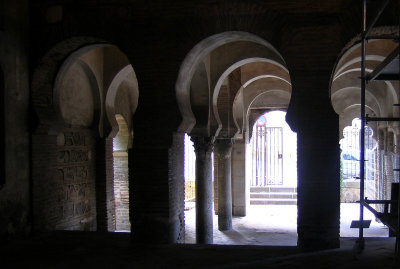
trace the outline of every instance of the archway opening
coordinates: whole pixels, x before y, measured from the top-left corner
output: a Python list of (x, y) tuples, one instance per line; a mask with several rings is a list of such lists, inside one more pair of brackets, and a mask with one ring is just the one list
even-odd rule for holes
[(185, 133), (184, 138), (184, 212), (185, 226), (184, 230), (185, 232), (184, 243), (188, 243), (190, 244), (196, 242), (195, 233), (195, 229), (196, 199), (195, 190), (196, 186), (195, 181), (196, 173), (196, 156), (194, 150), (193, 143), (190, 139), (189, 135)]
[[(38, 117), (38, 126), (32, 134), (32, 160), (44, 160), (40, 162), (33, 161), (33, 202), (34, 230), (43, 230), (124, 231), (129, 230), (129, 217), (128, 210), (119, 210), (120, 206), (127, 208), (128, 191), (121, 191), (114, 187), (114, 177), (120, 177), (112, 171), (122, 173), (123, 182), (127, 186), (127, 149), (132, 143), (132, 119), (138, 103), (138, 86), (136, 76), (133, 69), (124, 53), (112, 45), (82, 37), (63, 42), (57, 45), (47, 53), (33, 74), (32, 85), (33, 106)], [(34, 98), (45, 93), (54, 98), (51, 100)], [(43, 172), (54, 176), (50, 178), (41, 176)], [(125, 215), (123, 221), (119, 221), (121, 215)], [(121, 164), (113, 166), (122, 158)], [(40, 186), (50, 186), (45, 189)], [(117, 199), (113, 196), (117, 193)]]
[(273, 186), (292, 187), (297, 188), (297, 134), (291, 130), (285, 120), (286, 112), (280, 111), (272, 111), (266, 113), (259, 117), (253, 127), (253, 134), (250, 143), (252, 155), (251, 161), (252, 165), (251, 170), (252, 175), (250, 181), (250, 187), (269, 187)]
[(297, 245), (297, 134), (291, 130), (285, 120), (286, 112), (274, 110), (266, 113), (260, 116), (254, 124), (252, 135), (248, 148), (251, 155), (247, 163), (246, 169), (251, 171), (248, 179), (250, 188), (250, 204), (248, 213), (249, 223), (249, 227), (254, 227), (257, 231), (259, 236), (257, 240), (261, 242), (265, 245)]
[[(246, 146), (245, 165), (242, 170), (249, 190), (239, 194), (246, 196), (249, 203), (246, 207), (247, 214), (243, 216), (233, 216), (233, 229), (229, 231), (218, 231), (218, 212), (214, 211), (214, 244), (237, 245), (264, 245), (297, 246), (297, 134), (292, 132), (285, 120), (286, 111), (271, 111), (260, 116), (254, 124), (252, 138)], [(195, 233), (195, 218), (196, 214), (195, 201), (195, 156), (192, 142), (189, 136), (185, 134), (184, 158), (185, 162), (184, 168), (185, 186), (185, 243), (192, 244), (196, 242)], [(235, 184), (232, 188), (233, 195), (235, 195)], [(214, 189), (214, 202), (217, 203), (215, 193)], [(236, 164), (233, 158), (232, 165)]]
[[(358, 237), (358, 229), (350, 229), (351, 220), (359, 220), (360, 204), (355, 202), (360, 200), (360, 162), (359, 119), (361, 112), (361, 92), (360, 73), (362, 68), (361, 57), (362, 52), (360, 36), (353, 39), (340, 54), (331, 77), (330, 97), (332, 105), (339, 118), (340, 160), (341, 165), (340, 176), (340, 196), (341, 200), (340, 233), (341, 237)], [(366, 121), (368, 125), (365, 129), (365, 191), (364, 198), (371, 200), (390, 200), (390, 193), (391, 183), (396, 181), (396, 161), (397, 151), (393, 134), (397, 133), (397, 123), (381, 121)], [(370, 80), (365, 87), (365, 115), (378, 118), (395, 118), (399, 116), (398, 102), (399, 98), (397, 88), (398, 82), (388, 80), (384, 81)], [(376, 69), (384, 60), (398, 45), (386, 37), (399, 35), (397, 31), (390, 27), (379, 27), (371, 29), (371, 34), (377, 37), (367, 41), (365, 53), (365, 69), (368, 74)], [(364, 219), (372, 221), (370, 227), (364, 230), (364, 236), (387, 236), (388, 230), (376, 221), (375, 217), (368, 209), (364, 208)], [(379, 212), (384, 212), (384, 206), (379, 204), (370, 204)], [(379, 36), (386, 36), (380, 40)]]
[[(342, 237), (358, 237), (358, 229), (349, 229), (352, 220), (357, 220), (357, 212), (359, 212), (360, 186), (360, 132), (361, 120), (358, 118), (354, 118), (351, 123), (351, 126), (346, 126), (343, 130), (343, 137), (340, 141), (340, 159), (341, 213), (341, 226), (340, 233)], [(365, 158), (364, 170), (365, 180), (365, 197), (372, 200), (383, 199), (381, 196), (385, 187), (383, 175), (381, 172), (380, 156), (379, 147), (374, 130), (369, 126), (365, 126), (365, 146), (364, 150)], [(372, 220), (369, 229), (365, 229), (364, 234), (367, 237), (386, 237), (388, 234), (388, 228), (381, 224), (369, 210), (365, 210), (364, 215), (366, 220)], [(378, 204), (373, 206), (379, 207)]]
[(193, 143), (190, 139), (190, 137), (186, 134), (185, 133), (184, 144), (184, 161), (185, 163), (184, 168), (185, 190), (185, 210), (188, 210), (195, 207), (195, 164), (196, 158), (193, 147)]
[[(246, 157), (250, 129), (254, 121), (254, 115), (249, 116), (254, 110), (287, 108), (290, 101), (291, 91), (290, 77), (284, 59), (270, 43), (252, 34), (243, 32), (225, 32), (205, 39), (196, 45), (187, 55), (181, 66), (176, 85), (177, 99), (183, 120), (178, 129), (179, 134), (187, 133), (194, 137), (197, 159), (196, 163), (205, 167), (197, 167), (198, 178), (196, 182), (201, 184), (202, 191), (198, 193), (196, 204), (198, 219), (193, 221), (199, 229), (193, 227), (199, 238), (192, 241), (220, 244), (246, 245), (263, 244), (246, 236), (240, 237), (241, 232), (235, 227), (234, 221), (246, 215), (249, 204), (249, 188), (247, 180)], [(181, 225), (184, 223), (189, 224), (188, 211), (181, 210), (179, 217)], [(184, 207), (185, 195), (175, 192), (181, 202), (179, 208)], [(183, 140), (175, 145), (179, 152), (179, 159), (184, 151), (181, 145)], [(210, 165), (210, 154), (214, 146), (215, 160)], [(211, 178), (214, 178), (214, 195), (211, 194)], [(187, 224), (185, 243), (190, 242)], [(188, 181), (186, 187), (186, 199), (189, 199), (188, 194)], [(177, 169), (178, 178), (184, 169)], [(212, 165), (214, 172), (209, 174)], [(172, 180), (175, 174), (171, 174)]]

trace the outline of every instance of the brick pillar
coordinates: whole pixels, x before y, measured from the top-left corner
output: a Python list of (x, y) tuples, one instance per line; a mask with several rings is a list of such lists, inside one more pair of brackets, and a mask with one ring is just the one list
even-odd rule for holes
[(193, 140), (196, 156), (196, 242), (199, 244), (213, 244), (213, 214), (212, 191), (212, 168), (211, 155), (213, 148), (213, 144), (210, 138), (192, 136), (192, 142)]
[(316, 99), (306, 95), (307, 91), (303, 91), (299, 95), (299, 91), (313, 87), (317, 87), (318, 83), (329, 80), (321, 76), (305, 76), (299, 75), (292, 85), (297, 85), (297, 92), (294, 88), (291, 101), (286, 118), (292, 129), (297, 132), (297, 158), (298, 180), (298, 223), (297, 227), (298, 237), (298, 246), (307, 249), (327, 249), (340, 247), (340, 164), (339, 131), (339, 122), (338, 115), (333, 111), (329, 99), (322, 96)]
[(129, 201), (128, 162), (128, 156), (126, 151), (121, 152), (114, 152), (114, 187), (115, 209), (115, 226), (116, 230), (121, 231), (130, 231), (129, 212)]
[(340, 202), (339, 147), (337, 142), (335, 147), (329, 147), (329, 141), (324, 141), (315, 137), (318, 135), (317, 130), (306, 134), (298, 133), (298, 245), (301, 247), (318, 249), (333, 248), (339, 247), (339, 232)]
[(149, 243), (158, 244), (163, 244), (172, 243), (171, 234), (170, 206), (169, 201), (168, 163), (169, 149), (162, 147), (142, 147), (143, 143), (137, 142), (139, 139), (135, 138), (136, 146), (128, 151), (129, 179), (130, 213), (131, 231), (132, 241), (139, 244)]
[(115, 216), (114, 201), (113, 178), (113, 170), (112, 139), (107, 139), (97, 138), (96, 141), (96, 197), (97, 219), (97, 231), (115, 231)]
[(231, 156), (232, 168), (231, 181), (232, 179), (232, 202), (233, 212), (232, 212), (234, 216), (246, 216), (247, 210), (248, 205), (249, 207), (249, 185), (246, 181), (246, 173), (250, 173), (246, 169), (246, 162), (250, 161), (252, 157), (249, 153), (244, 140), (235, 140), (233, 147)]
[(217, 159), (214, 155), (213, 169), (214, 168), (213, 174), (214, 180), (213, 186), (213, 190), (214, 196), (213, 194), (214, 207), (214, 211), (215, 215), (218, 215), (218, 178), (218, 164), (219, 166), (218, 157)]
[(217, 139), (216, 146), (216, 153), (218, 160), (218, 220), (218, 228), (223, 231), (232, 229), (232, 199), (231, 176), (231, 158), (232, 146), (233, 144), (231, 139)]
[(105, 142), (106, 152), (106, 188), (107, 210), (107, 226), (108, 231), (112, 232), (115, 231), (115, 209), (114, 186), (114, 180), (113, 147), (113, 139), (111, 138), (107, 138)]

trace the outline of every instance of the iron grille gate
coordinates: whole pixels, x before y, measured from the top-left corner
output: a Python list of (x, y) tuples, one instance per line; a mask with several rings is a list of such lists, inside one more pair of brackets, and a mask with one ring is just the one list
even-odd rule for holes
[(256, 132), (252, 140), (252, 146), (253, 150), (252, 155), (253, 156), (252, 169), (253, 174), (251, 182), (251, 186), (256, 186), (279, 185), (283, 185), (283, 142), (282, 144), (283, 136), (283, 127), (276, 127), (256, 126)]
[[(360, 136), (361, 132), (359, 128), (348, 128), (346, 127), (343, 131), (343, 145), (341, 155), (341, 166), (343, 179), (360, 178), (360, 151), (359, 147), (360, 141)], [(365, 158), (364, 167), (365, 179), (374, 179), (374, 177), (376, 166), (376, 143), (372, 135), (372, 130), (369, 126), (365, 126), (364, 150)]]

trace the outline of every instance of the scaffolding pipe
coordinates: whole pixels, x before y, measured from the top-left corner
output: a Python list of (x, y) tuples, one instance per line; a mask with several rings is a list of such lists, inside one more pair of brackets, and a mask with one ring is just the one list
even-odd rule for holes
[[(366, 0), (363, 0), (363, 16), (362, 29), (361, 58), (361, 116), (360, 149), (360, 215), (359, 217), (360, 223), (364, 223), (364, 181), (365, 177), (364, 172), (364, 159), (365, 131), (365, 98), (366, 78), (365, 69), (366, 65), (365, 61), (366, 47), (366, 39), (367, 34), (366, 29)], [(364, 242), (363, 225), (360, 225), (359, 230), (359, 236), (358, 243), (359, 251), (362, 251), (364, 248)]]

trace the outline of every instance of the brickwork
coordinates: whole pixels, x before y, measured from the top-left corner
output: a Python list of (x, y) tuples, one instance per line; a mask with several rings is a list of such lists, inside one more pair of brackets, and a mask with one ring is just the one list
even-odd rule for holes
[(115, 226), (117, 231), (130, 231), (129, 212), (129, 193), (128, 170), (128, 156), (126, 152), (114, 152), (114, 184), (115, 206)]
[(393, 153), (386, 153), (384, 156), (384, 193), (385, 199), (390, 199), (391, 189), (391, 185), (394, 181), (393, 166)]
[(35, 228), (40, 230), (44, 229), (49, 230), (87, 230), (92, 231), (96, 229), (95, 181), (94, 172), (93, 152), (94, 142), (92, 134), (89, 130), (75, 128), (64, 128), (57, 135), (37, 134), (33, 135), (33, 152), (35, 161), (33, 165), (34, 206)]
[(1, 154), (0, 163), (0, 241), (4, 243), (4, 238), (27, 235), (31, 229), (31, 187), (30, 134), (28, 125), (32, 123), (31, 114), (29, 110), (30, 91), (29, 86), (29, 61), (28, 57), (29, 39), (27, 32), (29, 28), (29, 4), (27, 0), (13, 2), (0, 1), (0, 89), (1, 97), (0, 125), (1, 131), (0, 140)]
[(105, 166), (106, 174), (106, 195), (107, 217), (107, 230), (111, 232), (115, 231), (115, 222), (116, 224), (115, 215), (115, 207), (114, 184), (114, 169), (113, 146), (113, 138), (106, 138), (105, 143), (106, 149), (105, 154), (106, 160)]
[(326, 108), (320, 107), (314, 108), (321, 112), (312, 114), (313, 121), (308, 123), (304, 122), (301, 123), (301, 129), (297, 129), (297, 149), (298, 185), (298, 245), (305, 248), (334, 248), (340, 246), (339, 237), (340, 201), (340, 166), (339, 161), (340, 155), (338, 146), (339, 142), (338, 133), (337, 116), (331, 111), (329, 106)]
[(213, 184), (213, 190), (214, 196), (213, 194), (214, 206), (214, 212), (217, 216), (218, 214), (218, 195), (215, 194), (218, 194), (218, 158), (215, 158), (214, 156), (213, 169), (213, 175), (214, 179)]
[[(178, 147), (171, 150), (173, 143), (173, 134), (181, 120), (179, 106), (176, 101), (175, 84), (180, 65), (185, 56), (199, 41), (216, 33), (234, 30), (250, 32), (270, 42), (284, 56), (291, 78), (293, 92), (287, 117), (292, 128), (298, 132), (298, 174), (299, 182), (298, 215), (299, 246), (323, 248), (337, 247), (339, 243), (339, 185), (338, 118), (332, 110), (328, 99), (330, 75), (336, 59), (342, 49), (350, 39), (359, 33), (359, 20), (361, 12), (357, 3), (346, 1), (321, 1), (311, 7), (304, 1), (217, 1), (159, 1), (153, 2), (104, 0), (96, 1), (76, 1), (72, 4), (67, 4), (62, 1), (53, 1), (62, 11), (62, 16), (57, 23), (49, 23), (43, 17), (49, 7), (48, 1), (40, 0), (29, 3), (30, 15), (23, 18), (30, 18), (30, 37), (29, 48), (21, 54), (29, 57), (32, 67), (39, 65), (32, 77), (32, 103), (40, 119), (46, 119), (39, 128), (44, 128), (46, 132), (36, 132), (33, 138), (33, 179), (37, 228), (48, 223), (52, 228), (59, 220), (66, 221), (63, 217), (46, 210), (49, 205), (60, 203), (55, 196), (62, 187), (53, 170), (61, 166), (57, 161), (57, 134), (49, 134), (50, 127), (54, 129), (58, 114), (53, 108), (53, 83), (59, 66), (70, 53), (85, 44), (98, 42), (93, 38), (69, 39), (75, 36), (96, 36), (118, 45), (132, 62), (141, 87), (139, 107), (134, 119), (135, 138), (128, 157), (129, 169), (130, 215), (134, 240), (141, 242), (160, 243), (171, 242), (171, 238), (180, 238), (182, 223), (181, 199), (183, 186), (179, 169), (182, 159), (173, 157), (180, 152)], [(97, 155), (92, 155), (92, 161), (96, 159), (96, 176), (97, 202), (97, 219), (104, 221), (98, 227), (113, 228), (112, 161), (110, 146), (103, 141), (96, 144)], [(390, 24), (397, 10), (393, 8), (386, 12), (378, 24)], [(39, 61), (53, 46), (63, 40), (69, 41), (54, 47), (44, 61)], [(8, 97), (18, 99), (21, 95), (11, 91)], [(26, 114), (27, 105), (17, 111), (19, 115)], [(11, 72), (15, 74), (30, 73), (33, 69), (26, 72)]]

